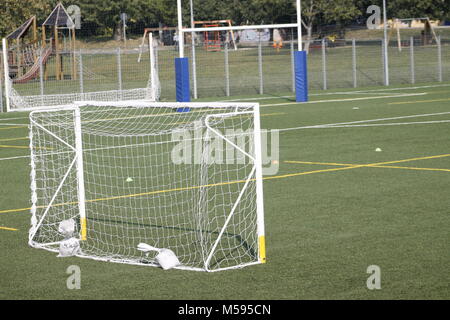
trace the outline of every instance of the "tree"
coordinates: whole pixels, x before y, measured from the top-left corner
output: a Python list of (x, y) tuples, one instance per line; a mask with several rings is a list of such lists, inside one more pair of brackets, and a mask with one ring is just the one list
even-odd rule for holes
[(309, 51), (310, 42), (311, 42), (313, 28), (315, 24), (319, 22), (326, 23), (335, 23), (340, 27), (351, 21), (362, 13), (355, 4), (355, 0), (336, 0), (332, 1), (324, 0), (302, 0), (302, 24), (306, 30), (307, 34), (306, 39), (305, 51)]
[(38, 20), (44, 19), (50, 12), (51, 8), (49, 1), (45, 0), (20, 1), (14, 0), (2, 0), (3, 3), (0, 7), (0, 35), (2, 39), (4, 37), (13, 31), (22, 24), (33, 15), (36, 15)]

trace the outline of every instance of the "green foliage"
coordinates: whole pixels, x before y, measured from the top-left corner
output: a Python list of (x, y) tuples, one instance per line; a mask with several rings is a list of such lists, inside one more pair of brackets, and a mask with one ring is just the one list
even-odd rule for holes
[[(121, 29), (119, 13), (126, 12), (129, 18), (127, 24), (129, 33), (141, 34), (143, 27), (155, 27), (160, 24), (168, 26), (175, 26), (177, 22), (176, 0), (77, 0), (76, 4), (81, 8), (82, 21), (82, 30), (78, 33), (83, 36), (102, 36), (111, 37)], [(196, 20), (231, 19), (235, 25), (247, 24), (280, 23), (287, 23), (296, 21), (295, 0), (192, 0), (194, 4), (194, 15)], [(383, 0), (302, 0), (302, 12), (304, 21), (308, 26), (330, 24), (347, 25), (359, 17), (364, 17), (366, 9), (371, 4), (381, 5)], [(60, 0), (3, 0), (0, 9), (0, 35), (4, 36), (11, 32), (32, 15), (37, 15), (38, 23), (42, 22)], [(387, 1), (388, 9), (388, 17), (406, 18), (427, 16), (433, 19), (449, 19), (450, 5), (450, 0), (397, 0)], [(183, 0), (183, 20), (185, 25), (190, 25), (190, 0)], [(62, 2), (66, 7), (74, 3), (74, 0), (63, 0)]]
[(38, 20), (46, 19), (45, 18), (50, 12), (51, 8), (49, 5), (49, 1), (45, 0), (28, 0), (24, 1), (10, 0), (2, 0), (2, 4), (0, 7), (0, 37), (4, 37), (13, 31), (22, 24), (33, 15), (36, 15)]

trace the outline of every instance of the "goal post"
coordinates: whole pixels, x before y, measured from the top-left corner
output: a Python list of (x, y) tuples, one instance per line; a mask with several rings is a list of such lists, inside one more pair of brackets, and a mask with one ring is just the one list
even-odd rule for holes
[[(75, 255), (98, 260), (141, 265), (158, 266), (155, 256), (138, 251), (138, 245), (144, 243), (154, 247), (172, 250), (180, 261), (179, 269), (214, 272), (266, 262), (265, 243), (259, 105), (254, 103), (162, 103), (142, 101), (104, 102), (89, 101), (58, 109), (37, 110), (30, 113), (30, 127), (32, 214), (29, 242), (31, 246), (57, 252), (65, 237), (58, 228), (62, 222), (71, 219), (75, 221), (76, 237), (80, 242), (80, 251)], [(190, 112), (175, 112), (180, 108), (188, 108)]]
[[(179, 57), (175, 59), (176, 83), (177, 102), (190, 102), (189, 63), (189, 59), (185, 57), (184, 38), (184, 33), (191, 33), (191, 37), (194, 32), (208, 32), (229, 31), (266, 29), (287, 28), (297, 28), (298, 49), (295, 53), (294, 58), (294, 64), (296, 100), (298, 102), (307, 102), (309, 99), (308, 76), (307, 69), (307, 53), (303, 50), (302, 41), (302, 31), (301, 0), (296, 0), (295, 4), (297, 21), (296, 23), (280, 24), (255, 25), (206, 27), (196, 28), (192, 25), (188, 28), (183, 27), (182, 0), (177, 0), (177, 32), (179, 36)], [(193, 16), (193, 8), (191, 3), (191, 21)], [(194, 88), (194, 96), (196, 96), (196, 85)]]

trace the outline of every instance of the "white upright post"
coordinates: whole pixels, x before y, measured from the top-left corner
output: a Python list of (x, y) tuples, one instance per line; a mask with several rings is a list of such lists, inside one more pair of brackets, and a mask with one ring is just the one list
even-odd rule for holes
[[(196, 54), (195, 41), (195, 37), (196, 33), (192, 31), (191, 36), (191, 41), (192, 61), (192, 75), (193, 89), (192, 87), (193, 93), (193, 98), (196, 99), (198, 98), (197, 88), (197, 84), (196, 63)], [(191, 28), (195, 28), (194, 21), (193, 4), (193, 0), (190, 0), (190, 6)]]
[(3, 75), (0, 75), (0, 113), (4, 112), (3, 111), (3, 83), (2, 81)]
[(296, 0), (297, 5), (297, 22), (298, 40), (298, 51), (302, 51), (302, 36), (301, 17), (301, 2), (300, 0)]
[(121, 54), (121, 49), (119, 46), (117, 49), (117, 61), (118, 83), (118, 87), (120, 98), (121, 100), (122, 98), (122, 91), (123, 87), (122, 78), (122, 73)]
[(79, 52), (79, 78), (80, 92), (83, 96), (84, 92), (84, 88), (83, 67), (82, 49), (80, 49)]
[(184, 57), (184, 38), (182, 22), (182, 9), (181, 0), (177, 0), (177, 4), (178, 22), (178, 35), (179, 53), (179, 57), (182, 58)]
[(414, 50), (414, 38), (412, 37), (410, 37), (410, 67), (411, 83), (414, 84), (415, 84), (415, 67)]
[(441, 42), (441, 38), (440, 34), (437, 38), (437, 42), (438, 58), (438, 81), (441, 82), (443, 81), (443, 77), (442, 60), (442, 49)]
[(39, 72), (40, 88), (41, 104), (44, 105), (44, 81), (43, 58), (44, 50), (42, 47), (39, 51)]
[(386, 86), (389, 86), (389, 75), (388, 56), (388, 50), (387, 31), (387, 21), (386, 4), (386, 0), (383, 0), (383, 14), (384, 34), (384, 71), (385, 81), (384, 81)]
[(295, 38), (292, 36), (290, 43), (291, 62), (292, 83), (292, 92), (296, 93), (295, 92), (295, 68), (294, 47), (294, 42), (293, 38)]
[(353, 83), (353, 87), (356, 88), (357, 86), (357, 67), (356, 44), (356, 40), (354, 39), (352, 39), (352, 65)]
[(257, 224), (258, 244), (259, 262), (264, 263), (266, 262), (265, 239), (264, 213), (263, 196), (262, 164), (261, 138), (260, 115), (259, 104), (255, 104), (254, 111), (254, 131), (255, 161), (254, 165), (256, 166), (255, 176), (256, 180), (256, 191), (257, 213)]
[(155, 56), (154, 52), (153, 35), (151, 31), (149, 34), (149, 50), (150, 62), (149, 60), (150, 66), (150, 70), (151, 90), (151, 96), (150, 98), (155, 101), (157, 101), (157, 95), (156, 76), (155, 74), (156, 70), (156, 66), (154, 69), (153, 66), (155, 66)]
[(229, 60), (228, 47), (228, 43), (225, 43), (224, 48), (224, 55), (225, 73), (225, 86), (226, 96), (230, 96), (230, 84), (229, 65)]
[(262, 95), (264, 92), (264, 81), (263, 77), (264, 77), (263, 73), (263, 69), (262, 50), (262, 46), (261, 42), (260, 33), (258, 33), (259, 35), (258, 54), (258, 64), (259, 78), (259, 82), (260, 86), (259, 93)]
[(323, 90), (327, 90), (327, 69), (326, 52), (326, 48), (325, 39), (322, 39), (322, 48), (321, 46), (322, 52), (322, 65), (323, 83)]
[(81, 240), (87, 240), (86, 223), (85, 196), (84, 177), (83, 158), (82, 135), (81, 120), (80, 111), (78, 107), (74, 110), (74, 124), (76, 163), (77, 186), (78, 198), (78, 205), (80, 217), (80, 222), (81, 228), (80, 232)]
[(6, 112), (10, 112), (10, 96), (9, 96), (11, 88), (10, 87), (9, 75), (8, 54), (7, 49), (8, 51), (7, 45), (6, 38), (3, 38), (2, 41), (3, 61), (4, 72), (5, 92)]

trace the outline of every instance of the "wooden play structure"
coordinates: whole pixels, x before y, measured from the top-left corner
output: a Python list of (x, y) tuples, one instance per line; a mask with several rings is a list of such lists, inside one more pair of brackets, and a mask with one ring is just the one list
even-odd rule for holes
[(438, 40), (433, 25), (428, 17), (423, 18), (412, 18), (402, 19), (394, 18), (390, 23), (390, 30), (388, 36), (388, 42), (391, 38), (393, 33), (395, 32), (397, 37), (397, 46), (399, 51), (402, 51), (402, 47), (409, 44), (409, 40), (405, 42), (405, 44), (402, 43), (401, 34), (401, 29), (422, 29), (421, 34), (421, 42), (423, 46), (432, 44), (433, 39), (436, 44)]
[[(46, 81), (50, 76), (47, 66), (50, 59), (55, 59), (51, 69), (54, 71), (54, 79), (59, 80), (65, 80), (64, 66), (70, 65), (70, 68), (68, 76), (73, 80), (77, 78), (77, 73), (75, 59), (75, 25), (61, 3), (58, 3), (54, 9), (41, 26), (41, 40), (38, 39), (38, 31), (36, 17), (34, 16), (29, 19), (18, 28), (6, 37), (8, 41), (8, 61), (10, 77), (14, 83), (25, 83), (38, 77), (41, 73), (41, 67)], [(69, 48), (64, 48), (61, 41), (62, 37), (69, 40)]]
[[(204, 48), (208, 51), (220, 51), (224, 42), (233, 43), (235, 51), (237, 49), (237, 45), (235, 39), (234, 32), (231, 30), (226, 32), (222, 31), (203, 31), (204, 41)], [(218, 27), (232, 27), (232, 23), (231, 20), (213, 20), (209, 21), (194, 21), (194, 26), (203, 28)], [(225, 38), (221, 37), (225, 34)]]
[[(44, 48), (51, 47), (56, 60), (55, 61), (55, 76), (56, 80), (64, 80), (64, 62), (63, 58), (67, 57), (70, 61), (69, 63), (71, 67), (70, 74), (72, 80), (76, 80), (77, 76), (75, 60), (75, 25), (62, 4), (59, 2), (52, 12), (47, 18), (42, 25), (42, 47)], [(65, 51), (62, 45), (61, 40), (64, 35), (69, 39), (69, 52)], [(48, 73), (46, 68), (44, 75), (46, 80), (48, 77)], [(49, 38), (45, 36), (49, 34), (53, 35)], [(48, 27), (49, 31), (46, 31)]]
[(27, 69), (34, 65), (36, 61), (36, 50), (39, 45), (38, 43), (36, 17), (32, 16), (18, 28), (11, 33), (6, 38), (10, 44), (9, 64), (10, 68), (10, 75), (19, 79), (27, 72)]

